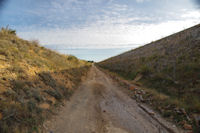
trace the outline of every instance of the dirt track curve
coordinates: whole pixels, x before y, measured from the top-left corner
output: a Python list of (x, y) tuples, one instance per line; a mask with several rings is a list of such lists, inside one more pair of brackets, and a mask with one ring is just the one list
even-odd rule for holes
[(87, 79), (81, 84), (79, 88), (58, 114), (55, 118), (45, 124), (48, 133), (178, 133), (182, 132), (172, 125), (161, 118), (158, 115), (156, 120), (142, 109), (135, 100), (132, 99), (120, 90), (121, 88), (116, 85), (112, 79), (111, 79), (97, 68), (94, 65), (89, 72)]

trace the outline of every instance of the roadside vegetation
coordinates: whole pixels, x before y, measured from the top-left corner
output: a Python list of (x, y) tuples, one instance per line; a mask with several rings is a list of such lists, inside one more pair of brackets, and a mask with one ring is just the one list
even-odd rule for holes
[(16, 31), (8, 28), (2, 28), (0, 31), (0, 133), (15, 133), (42, 132), (42, 125), (46, 118), (52, 114), (54, 108), (62, 104), (64, 99), (69, 99), (73, 92), (77, 87), (83, 78), (85, 77), (90, 66), (90, 63), (80, 60), (73, 56), (69, 55), (63, 55), (59, 54), (54, 51), (45, 48), (40, 46), (37, 41), (28, 41), (21, 39), (16, 35)]
[[(103, 68), (115, 73), (119, 76), (130, 81), (132, 83), (142, 87), (146, 91), (148, 95), (142, 96), (148, 100), (150, 95), (151, 103), (156, 110), (157, 110), (165, 117), (169, 119), (174, 121), (178, 125), (184, 127), (184, 125), (188, 124), (187, 126), (193, 125), (193, 130), (197, 132), (197, 130), (200, 126), (200, 60), (200, 24), (191, 28), (181, 32), (141, 47), (130, 51), (115, 57), (111, 58), (99, 63), (98, 65)], [(181, 111), (185, 113), (180, 113)]]

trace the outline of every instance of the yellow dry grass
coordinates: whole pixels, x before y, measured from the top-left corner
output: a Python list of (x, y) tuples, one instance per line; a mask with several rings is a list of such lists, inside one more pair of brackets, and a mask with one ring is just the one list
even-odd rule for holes
[(3, 117), (3, 116), (1, 112), (0, 113), (0, 121)]
[(51, 106), (47, 103), (43, 103), (39, 105), (40, 108), (45, 109), (49, 109), (50, 107)]
[[(69, 55), (63, 55), (56, 52), (40, 46), (37, 42), (33, 41), (28, 41), (21, 39), (16, 35), (15, 31), (7, 28), (2, 28), (0, 31), (0, 112), (0, 125), (0, 132), (9, 133), (15, 133), (16, 131), (25, 132), (30, 132), (39, 131), (38, 126), (43, 124), (41, 120), (45, 120), (49, 113), (47, 110), (62, 102), (70, 97), (75, 89), (81, 81), (82, 76), (86, 75), (88, 69), (91, 64), (86, 61), (80, 60), (73, 56)], [(1, 122), (2, 113), (6, 115), (7, 119)], [(20, 120), (16, 120), (16, 118)]]

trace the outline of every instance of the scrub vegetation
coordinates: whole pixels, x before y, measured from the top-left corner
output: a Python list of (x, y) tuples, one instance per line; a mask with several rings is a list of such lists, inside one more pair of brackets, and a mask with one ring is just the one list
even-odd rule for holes
[(37, 41), (28, 41), (21, 39), (16, 35), (16, 31), (8, 28), (2, 28), (0, 31), (0, 132), (5, 133), (16, 133), (41, 132), (42, 128), (42, 124), (47, 117), (52, 114), (52, 110), (59, 105), (61, 105), (65, 99), (69, 99), (73, 92), (77, 87), (86, 74), (90, 66), (90, 63), (80, 60), (73, 56), (69, 55), (63, 55), (59, 54), (54, 51), (45, 48), (40, 46)]
[[(183, 126), (186, 122), (195, 126), (199, 126), (197, 122), (195, 125), (192, 120), (194, 115), (200, 116), (200, 25), (196, 25), (196, 26), (178, 33), (146, 45), (119, 55), (115, 57), (110, 58), (98, 64), (101, 67), (117, 74), (117, 75), (126, 79), (133, 83), (143, 87), (144, 88), (153, 95), (151, 99), (153, 99), (154, 107), (165, 117), (172, 119), (179, 125)], [(186, 111), (188, 118), (184, 117), (180, 117), (177, 111), (171, 111), (175, 109), (175, 108), (182, 109)], [(170, 107), (167, 110), (166, 107)]]

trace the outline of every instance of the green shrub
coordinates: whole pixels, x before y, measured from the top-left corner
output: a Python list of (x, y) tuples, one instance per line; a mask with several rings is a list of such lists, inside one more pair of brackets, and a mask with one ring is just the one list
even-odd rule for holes
[(144, 65), (140, 67), (138, 71), (138, 73), (141, 73), (143, 75), (148, 75), (152, 72), (151, 68), (146, 65)]
[(50, 95), (54, 97), (58, 100), (61, 100), (63, 97), (61, 93), (56, 89), (52, 90), (54, 89), (47, 89), (49, 90), (45, 90), (43, 91)]
[(74, 60), (74, 61), (78, 61), (78, 60), (75, 56), (69, 55), (67, 58), (69, 61)]
[(19, 80), (15, 80), (14, 82), (13, 80), (13, 90), (17, 93), (18, 93), (24, 89), (25, 85), (26, 85), (24, 81)]
[(56, 88), (56, 80), (52, 77), (50, 73), (46, 72), (47, 73), (40, 73), (39, 76), (44, 83), (49, 86), (53, 88)]

